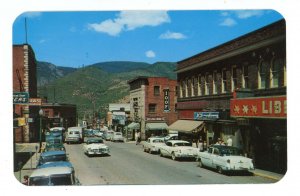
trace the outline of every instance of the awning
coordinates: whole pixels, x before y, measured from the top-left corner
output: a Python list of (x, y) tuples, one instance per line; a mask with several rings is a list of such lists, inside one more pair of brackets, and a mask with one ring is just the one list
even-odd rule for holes
[(146, 126), (146, 130), (163, 130), (167, 129), (168, 125), (165, 123), (147, 123)]
[(177, 121), (170, 125), (167, 129), (170, 131), (187, 132), (197, 132), (201, 130), (202, 130), (203, 126), (203, 121), (184, 120), (177, 120)]
[(140, 129), (140, 124), (138, 123), (132, 122), (132, 123), (128, 125), (128, 129)]

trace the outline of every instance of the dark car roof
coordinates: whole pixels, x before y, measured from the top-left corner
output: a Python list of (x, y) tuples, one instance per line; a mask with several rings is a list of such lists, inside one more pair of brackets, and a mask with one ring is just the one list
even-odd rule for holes
[(40, 155), (42, 156), (46, 156), (59, 155), (66, 155), (66, 152), (64, 151), (46, 151), (48, 152), (44, 152)]
[(38, 168), (42, 168), (55, 167), (68, 167), (73, 168), (73, 166), (70, 162), (66, 161), (57, 161), (55, 162), (49, 162), (45, 163), (42, 165), (38, 166)]

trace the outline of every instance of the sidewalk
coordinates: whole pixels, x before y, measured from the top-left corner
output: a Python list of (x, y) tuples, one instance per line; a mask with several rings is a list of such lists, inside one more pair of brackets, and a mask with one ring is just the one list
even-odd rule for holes
[[(37, 161), (39, 159), (40, 153), (36, 153), (36, 146), (40, 146), (39, 145), (38, 143), (18, 143), (20, 144), (16, 144), (16, 158), (20, 161), (22, 162), (22, 169), (20, 170), (17, 169), (14, 173), (15, 176), (18, 181), (22, 182), (23, 180), (23, 176), (27, 175), (30, 176), (33, 171), (36, 167)], [(284, 176), (283, 174), (280, 174), (264, 170), (258, 169), (256, 169), (252, 171), (253, 175), (262, 177), (270, 179), (277, 181), (281, 180)], [(135, 144), (135, 141), (128, 141), (125, 143), (130, 143)]]

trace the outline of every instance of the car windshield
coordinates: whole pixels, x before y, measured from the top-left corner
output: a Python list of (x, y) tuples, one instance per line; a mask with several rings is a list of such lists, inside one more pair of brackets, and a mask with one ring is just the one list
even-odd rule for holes
[(70, 131), (70, 134), (80, 134), (79, 131)]
[(30, 178), (30, 180), (29, 185), (34, 186), (41, 186), (60, 185), (72, 185), (71, 174), (62, 174), (58, 175), (54, 175), (50, 177), (34, 177)]
[(155, 139), (157, 140), (153, 140), (153, 143), (164, 143), (164, 141), (163, 140)]
[(89, 140), (88, 139), (87, 144), (96, 144), (103, 143), (103, 140)]
[(241, 151), (237, 148), (231, 147), (227, 147), (225, 148), (220, 148), (220, 155), (225, 156), (237, 156), (241, 155)]
[(63, 155), (53, 155), (49, 156), (41, 157), (41, 163), (51, 162), (56, 161), (67, 161), (67, 158), (65, 154), (61, 154)]
[(187, 143), (183, 142), (181, 143), (175, 143), (174, 146), (192, 146), (192, 144), (191, 143)]

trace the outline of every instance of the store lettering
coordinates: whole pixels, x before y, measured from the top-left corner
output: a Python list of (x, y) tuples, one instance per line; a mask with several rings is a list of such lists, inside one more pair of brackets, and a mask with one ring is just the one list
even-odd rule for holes
[(285, 115), (287, 112), (286, 108), (287, 104), (286, 100), (280, 101), (276, 100), (278, 101), (262, 101), (262, 113), (265, 114), (281, 114), (282, 112), (282, 105), (283, 107), (283, 111)]

